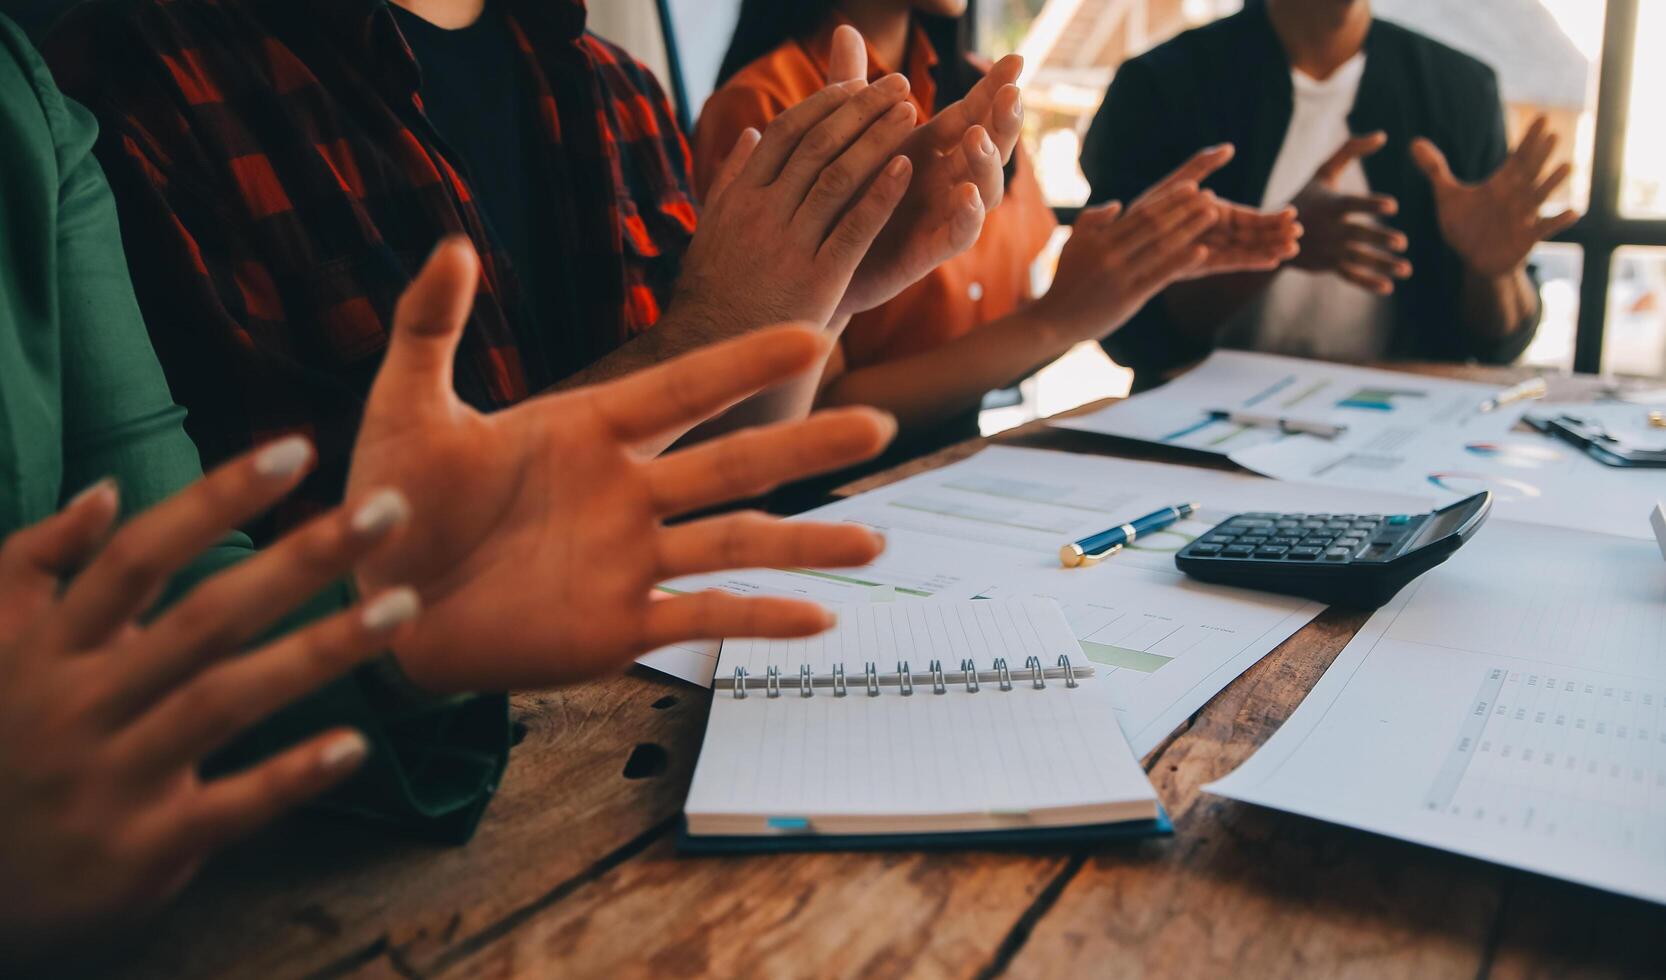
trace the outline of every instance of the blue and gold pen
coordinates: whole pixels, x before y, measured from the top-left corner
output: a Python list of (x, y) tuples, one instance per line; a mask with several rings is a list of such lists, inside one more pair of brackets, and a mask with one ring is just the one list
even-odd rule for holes
[(1163, 530), (1195, 513), (1201, 505), (1194, 503), (1181, 503), (1142, 517), (1134, 521), (1063, 546), (1060, 550), (1060, 562), (1067, 568), (1091, 566), (1114, 555), (1140, 538)]

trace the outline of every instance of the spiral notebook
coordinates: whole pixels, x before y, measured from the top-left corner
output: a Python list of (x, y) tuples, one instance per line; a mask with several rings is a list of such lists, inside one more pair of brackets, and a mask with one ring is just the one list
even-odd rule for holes
[(710, 718), (686, 808), (682, 848), (690, 852), (943, 846), (1080, 840), (1167, 832), (1154, 790), (1126, 742), (1105, 693), (1056, 602), (1033, 600), (932, 600), (840, 606), (835, 630), (808, 640), (729, 641), (721, 651)]

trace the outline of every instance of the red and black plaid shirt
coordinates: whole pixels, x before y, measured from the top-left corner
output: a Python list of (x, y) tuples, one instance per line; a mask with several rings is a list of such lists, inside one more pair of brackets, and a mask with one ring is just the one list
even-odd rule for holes
[[(141, 306), (176, 399), (189, 411), (188, 430), (210, 464), (283, 433), (307, 433), (319, 445), (320, 471), (271, 523), (253, 529), (264, 537), (338, 501), (363, 402), (385, 347), (397, 298), (442, 235), (465, 232), (482, 256), (484, 279), (457, 363), (458, 394), (479, 409), (497, 409), (584, 368), (656, 322), (695, 224), (688, 149), (659, 84), (641, 64), (586, 31), (583, 0), (502, 0), (539, 104), (539, 179), (548, 179), (557, 213), (536, 217), (557, 231), (560, 268), (515, 271), (486, 228), (467, 181), (446, 157), (422, 110), (419, 70), (384, 0), (107, 0), (82, 5), (55, 33), (45, 49), (62, 88), (94, 111), (102, 124), (98, 153), (116, 193), (127, 252)], [(570, 277), (575, 304), (556, 323), (521, 323), (517, 274)], [(536, 345), (516, 342), (528, 330), (539, 332)], [(524, 363), (526, 349), (537, 349), (539, 364)]]

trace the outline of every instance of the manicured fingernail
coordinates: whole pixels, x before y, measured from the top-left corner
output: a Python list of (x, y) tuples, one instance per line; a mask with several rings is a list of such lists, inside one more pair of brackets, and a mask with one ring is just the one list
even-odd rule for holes
[(888, 545), (888, 540), (884, 532), (874, 531), (872, 533), (878, 547), (882, 552)]
[(369, 755), (369, 743), (363, 735), (357, 732), (349, 732), (338, 737), (325, 746), (319, 757), (320, 768), (330, 771), (354, 768)]
[(421, 612), (421, 602), (417, 592), (410, 587), (398, 587), (383, 593), (364, 607), (362, 614), (362, 623), (367, 630), (374, 633), (389, 632), (415, 619)]
[(894, 178), (900, 178), (907, 174), (912, 164), (907, 157), (899, 156), (890, 163), (886, 169), (887, 175)]
[(410, 514), (410, 507), (404, 495), (397, 490), (389, 488), (377, 491), (351, 517), (351, 527), (354, 533), (363, 537), (379, 537), (406, 521)]
[(885, 95), (891, 96), (900, 95), (907, 92), (910, 86), (906, 76), (894, 73), (883, 78), (874, 86), (876, 90)]
[(97, 497), (109, 497), (113, 503), (118, 493), (117, 483), (113, 477), (106, 477), (85, 488), (75, 495), (64, 509), (73, 509), (82, 505)]
[(906, 102), (901, 102), (894, 106), (885, 114), (888, 121), (899, 122), (913, 116), (914, 110), (912, 103)]
[(313, 456), (313, 450), (309, 441), (303, 437), (291, 436), (280, 440), (263, 449), (255, 458), (254, 467), (257, 474), (266, 479), (286, 479), (298, 473), (309, 464)]
[(838, 624), (838, 618), (836, 614), (823, 608), (824, 630), (831, 630)]

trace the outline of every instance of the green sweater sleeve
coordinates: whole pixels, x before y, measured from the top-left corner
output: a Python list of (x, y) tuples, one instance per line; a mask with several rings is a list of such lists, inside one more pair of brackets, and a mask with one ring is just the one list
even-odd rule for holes
[[(201, 477), (201, 463), (155, 357), (131, 287), (111, 191), (91, 151), (97, 128), (89, 113), (57, 92), (44, 65), (15, 26), (0, 15), (0, 147), (0, 283), (0, 535), (47, 516), (82, 487), (108, 475), (118, 480), (127, 516), (151, 506)], [(509, 750), (506, 700), (494, 695), (427, 711), (411, 711), (366, 672), (344, 679), (277, 715), (244, 738), (213, 765), (220, 769), (244, 766), (319, 730), (344, 725), (362, 729), (372, 742), (373, 755), (364, 772), (322, 804), (444, 840), (469, 837), (500, 777)], [(172, 582), (164, 603), (186, 593), (193, 585), (254, 553), (246, 536), (232, 535)], [(290, 629), (346, 606), (344, 587), (321, 596), (279, 629)]]

